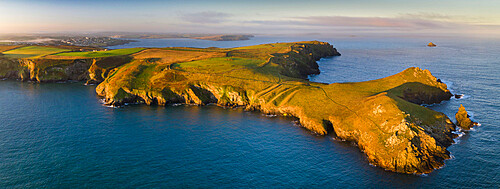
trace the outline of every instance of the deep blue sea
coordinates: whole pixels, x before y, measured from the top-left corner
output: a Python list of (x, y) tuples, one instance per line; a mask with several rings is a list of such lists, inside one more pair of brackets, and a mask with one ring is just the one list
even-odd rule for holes
[[(453, 93), (466, 95), (461, 99), (453, 99), (430, 107), (445, 113), (453, 120), (459, 105), (463, 104), (466, 108), (481, 125), (458, 139), (457, 143), (448, 148), (454, 158), (447, 161), (444, 167), (427, 175), (408, 175), (392, 173), (370, 165), (358, 148), (348, 143), (333, 140), (331, 136), (317, 136), (295, 124), (293, 119), (277, 117), (267, 117), (257, 112), (246, 112), (240, 109), (226, 109), (215, 106), (172, 106), (164, 107), (140, 105), (133, 105), (120, 108), (110, 108), (103, 105), (95, 93), (95, 86), (85, 86), (81, 83), (61, 83), (39, 84), (16, 81), (0, 81), (0, 188), (361, 188), (500, 188), (500, 40), (464, 38), (342, 37), (292, 37), (258, 36), (251, 40), (243, 41), (218, 42), (188, 39), (148, 39), (112, 48), (181, 46), (198, 47), (231, 47), (285, 41), (316, 40), (328, 41), (338, 49), (342, 56), (319, 60), (322, 73), (309, 79), (320, 82), (346, 82), (370, 80), (392, 75), (412, 66), (428, 69), (436, 76), (446, 82)], [(424, 46), (431, 41), (439, 46), (431, 48)]]

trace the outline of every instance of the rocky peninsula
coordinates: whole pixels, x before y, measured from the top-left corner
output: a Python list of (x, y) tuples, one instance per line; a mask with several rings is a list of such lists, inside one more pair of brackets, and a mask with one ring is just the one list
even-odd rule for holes
[(29, 47), (0, 47), (0, 78), (9, 78), (43, 82), (77, 80), (98, 84), (96, 91), (98, 95), (102, 96), (107, 104), (118, 106), (128, 103), (144, 103), (150, 105), (164, 105), (179, 103), (203, 105), (212, 104), (228, 107), (242, 107), (250, 111), (260, 111), (267, 114), (295, 117), (303, 127), (320, 135), (333, 135), (336, 139), (354, 142), (365, 153), (369, 162), (384, 169), (400, 173), (415, 174), (428, 173), (444, 165), (444, 160), (451, 157), (447, 149), (453, 142), (455, 126), (446, 115), (419, 105), (437, 103), (449, 99), (452, 95), (445, 84), (441, 82), (428, 71), (413, 67), (391, 76), (371, 81), (347, 83), (334, 83), (330, 84), (311, 82), (307, 79), (307, 75), (320, 73), (317, 61), (322, 58), (341, 55), (330, 43), (314, 41), (288, 43), (277, 43), (235, 48), (141, 48), (104, 51), (74, 52), (70, 49), (56, 49), (52, 47), (41, 47), (45, 53), (23, 51)]

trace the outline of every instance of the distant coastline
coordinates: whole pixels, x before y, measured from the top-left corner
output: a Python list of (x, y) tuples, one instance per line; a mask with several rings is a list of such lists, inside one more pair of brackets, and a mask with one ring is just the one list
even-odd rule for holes
[(111, 36), (115, 38), (136, 39), (159, 39), (178, 38), (182, 38), (199, 39), (203, 40), (220, 41), (231, 41), (250, 40), (255, 35), (237, 34), (215, 34), (217, 35), (209, 34), (126, 34), (122, 35), (119, 35)]
[(137, 42), (133, 39), (157, 39), (180, 38), (184, 38), (215, 41), (234, 41), (249, 40), (255, 35), (243, 34), (165, 34), (131, 33), (119, 34), (121, 33), (104, 33), (82, 34), (63, 34), (59, 33), (57, 34), (13, 34), (0, 36), (0, 45), (31, 45), (66, 46), (104, 47), (114, 46), (127, 44), (131, 42)]

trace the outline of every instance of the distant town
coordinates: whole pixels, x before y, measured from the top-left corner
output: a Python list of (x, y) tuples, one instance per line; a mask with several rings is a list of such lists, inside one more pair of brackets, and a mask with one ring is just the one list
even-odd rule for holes
[(108, 46), (121, 45), (126, 44), (130, 42), (133, 42), (135, 40), (122, 39), (107, 37), (71, 37), (66, 39), (56, 40), (53, 41), (55, 45), (59, 45), (57, 44), (64, 45), (84, 46), (103, 47)]
[(68, 34), (64, 33), (50, 34), (9, 34), (0, 35), (0, 45), (39, 45), (62, 46), (60, 45), (69, 46), (104, 47), (127, 44), (128, 43), (137, 41), (133, 39), (153, 39), (176, 38), (186, 38), (203, 40), (222, 41), (229, 41), (248, 40), (253, 37), (253, 35), (233, 34), (230, 35), (226, 34), (173, 34), (151, 33), (116, 33), (107, 32), (103, 33), (81, 34)]
[(44, 37), (34, 38), (29, 36), (25, 38), (17, 37), (13, 39), (9, 38), (0, 38), (0, 44), (5, 45), (45, 45), (58, 46), (62, 45), (69, 46), (67, 45), (74, 46), (102, 47), (127, 44), (135, 40), (122, 39), (107, 37), (89, 37), (83, 36), (65, 37), (55, 36), (57, 37), (50, 36), (52, 37)]

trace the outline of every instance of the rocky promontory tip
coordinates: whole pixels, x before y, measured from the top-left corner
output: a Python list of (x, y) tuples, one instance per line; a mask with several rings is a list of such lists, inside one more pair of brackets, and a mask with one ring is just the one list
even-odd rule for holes
[(457, 126), (458, 126), (464, 130), (469, 130), (474, 126), (478, 125), (478, 123), (471, 120), (469, 115), (465, 109), (465, 107), (461, 104), (458, 111), (455, 116), (457, 122)]

